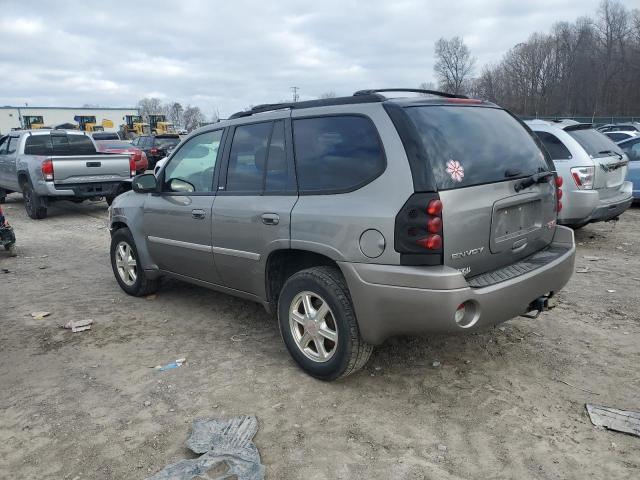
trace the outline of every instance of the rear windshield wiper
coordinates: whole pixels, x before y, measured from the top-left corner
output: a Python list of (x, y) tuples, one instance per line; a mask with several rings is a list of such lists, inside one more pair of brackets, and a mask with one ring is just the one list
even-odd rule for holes
[(612, 154), (616, 156), (621, 160), (623, 159), (623, 157), (620, 153), (610, 150), (604, 150), (597, 153), (600, 154)]
[(549, 177), (554, 175), (556, 173), (551, 171), (542, 172), (531, 175), (521, 180), (519, 183), (515, 184), (514, 188), (517, 193), (524, 189), (534, 185), (540, 183)]

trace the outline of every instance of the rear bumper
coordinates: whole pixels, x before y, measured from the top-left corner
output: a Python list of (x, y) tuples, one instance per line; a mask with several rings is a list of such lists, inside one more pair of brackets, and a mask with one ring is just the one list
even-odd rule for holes
[[(355, 309), (361, 334), (368, 343), (377, 344), (394, 335), (416, 335), (432, 333), (450, 333), (470, 331), (500, 323), (525, 313), (533, 301), (543, 295), (561, 290), (568, 281), (574, 271), (575, 248), (573, 232), (565, 227), (557, 227), (552, 245), (567, 251), (549, 263), (515, 278), (484, 288), (471, 288), (457, 270), (447, 267), (412, 267), (351, 263), (343, 262), (339, 264), (347, 281)], [(453, 319), (457, 308), (464, 302), (467, 306), (465, 317), (461, 323), (469, 326), (462, 327)]]
[(86, 198), (101, 196), (114, 196), (120, 193), (122, 182), (101, 182), (81, 184), (56, 185), (52, 182), (43, 182), (43, 192), (37, 192), (41, 195), (52, 197), (63, 197)]
[(630, 207), (633, 201), (633, 183), (625, 180), (615, 196), (609, 198), (601, 199), (600, 194), (597, 190), (586, 190), (572, 191), (568, 193), (568, 199), (563, 201), (566, 207), (557, 221), (561, 224), (570, 225), (582, 224), (594, 222), (610, 220), (617, 217)]

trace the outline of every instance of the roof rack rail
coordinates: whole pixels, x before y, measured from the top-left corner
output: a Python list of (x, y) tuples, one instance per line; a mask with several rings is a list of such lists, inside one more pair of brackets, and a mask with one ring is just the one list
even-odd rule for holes
[(378, 94), (384, 92), (406, 92), (428, 94), (448, 98), (458, 98), (467, 99), (467, 96), (432, 90), (422, 89), (398, 88), (387, 88), (385, 89), (374, 89), (362, 90), (358, 91), (353, 94), (354, 96)]
[(229, 120), (245, 117), (260, 113), (284, 109), (300, 109), (327, 106), (354, 104), (381, 102), (387, 99), (382, 95), (374, 93), (372, 94), (364, 94), (356, 96), (341, 97), (295, 102), (289, 102), (270, 104), (264, 104), (258, 105), (248, 110), (235, 113), (229, 117)]

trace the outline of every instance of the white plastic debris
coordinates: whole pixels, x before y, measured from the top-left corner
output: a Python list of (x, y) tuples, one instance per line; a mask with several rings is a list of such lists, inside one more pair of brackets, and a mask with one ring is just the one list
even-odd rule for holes
[(86, 330), (90, 330), (92, 325), (93, 321), (92, 319), (84, 319), (86, 320), (70, 321), (64, 324), (63, 328), (69, 329), (74, 333), (81, 332)]
[(38, 312), (33, 312), (30, 314), (33, 319), (40, 320), (50, 315), (50, 312), (42, 311)]

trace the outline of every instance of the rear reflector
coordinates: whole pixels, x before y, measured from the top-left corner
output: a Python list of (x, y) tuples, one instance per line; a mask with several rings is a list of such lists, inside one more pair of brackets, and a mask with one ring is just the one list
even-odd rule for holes
[(427, 224), (427, 228), (428, 232), (433, 233), (439, 233), (442, 229), (442, 219), (439, 217), (432, 217), (428, 220)]
[(42, 163), (41, 167), (42, 173), (45, 180), (46, 181), (50, 181), (54, 180), (54, 169), (53, 162), (51, 159), (47, 159)]
[(133, 155), (130, 155), (130, 162), (129, 160), (130, 166), (130, 176), (132, 177), (136, 175), (136, 169), (135, 158), (135, 154), (131, 154)]

